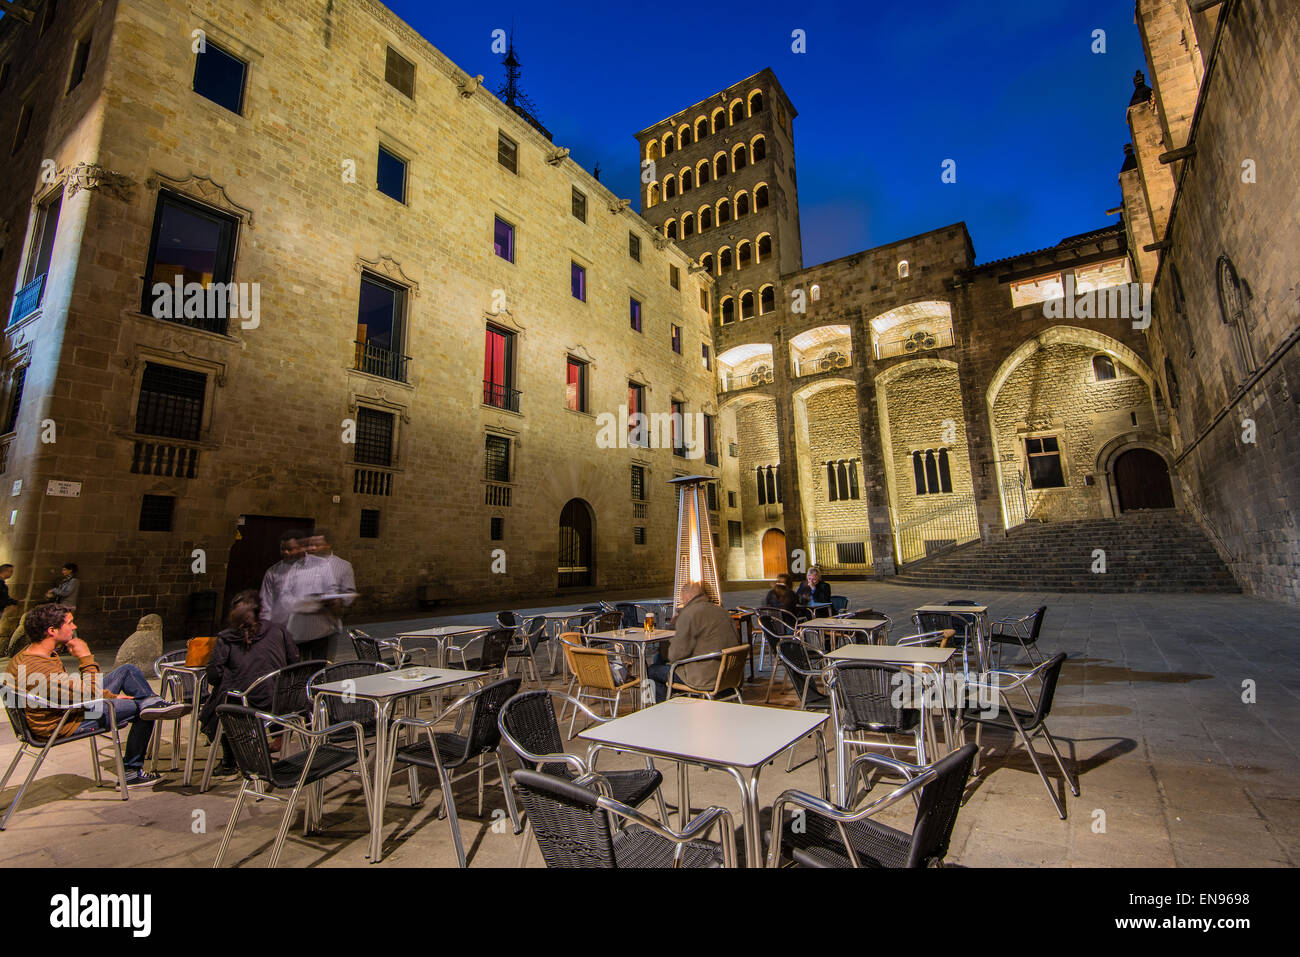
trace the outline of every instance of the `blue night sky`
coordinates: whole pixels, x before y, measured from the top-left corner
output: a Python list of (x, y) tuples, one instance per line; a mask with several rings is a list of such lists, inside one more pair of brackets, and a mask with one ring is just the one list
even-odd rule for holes
[[(585, 169), (600, 163), (602, 182), (637, 205), (638, 163), (634, 133), (770, 65), (799, 112), (794, 129), (805, 265), (812, 265), (962, 220), (968, 224), (979, 263), (1051, 245), (1067, 236), (1117, 222), (1104, 211), (1120, 204), (1117, 176), (1128, 137), (1125, 115), (1135, 70), (1145, 68), (1131, 0), (942, 0), (855, 4), (750, 2), (722, 7), (744, 30), (718, 28), (709, 3), (650, 5), (626, 3), (446, 4), (415, 0), (388, 0), (392, 9), (471, 75), (482, 73), (490, 91), (502, 83), (501, 56), (490, 51), (492, 29), (514, 27), (523, 83), (542, 121)], [(941, 163), (949, 157), (957, 161), (957, 183), (941, 183)], [(791, 52), (791, 32), (806, 31), (807, 53)], [(1106, 31), (1106, 54), (1090, 52), (1095, 29)]]

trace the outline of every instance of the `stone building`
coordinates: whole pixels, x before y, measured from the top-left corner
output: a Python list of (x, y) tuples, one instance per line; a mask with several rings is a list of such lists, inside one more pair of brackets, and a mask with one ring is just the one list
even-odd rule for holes
[[(94, 641), (120, 641), (143, 612), (161, 612), (172, 638), (212, 627), (220, 599), (259, 582), (285, 528), (318, 523), (333, 529), (338, 553), (353, 562), (363, 598), (358, 608), (415, 604), (417, 595), (492, 601), (583, 587), (633, 587), (672, 579), (675, 474), (716, 474), (716, 446), (697, 430), (667, 423), (667, 413), (715, 414), (710, 279), (563, 151), (377, 2), (117, 0), (44, 1), (30, 23), (12, 13), (0, 21), (0, 95), (6, 103), (0, 164), (0, 287), (13, 290), (3, 352), (3, 486), (12, 492), (0, 557), (17, 565), (13, 593), (37, 601), (66, 559), (80, 563), (82, 633)], [(663, 419), (652, 435), (628, 434), (627, 405)]]
[[(1297, 600), (1297, 400), (1285, 377), (1297, 332), (1297, 286), (1283, 264), (1300, 244), (1295, 178), (1297, 12), (1284, 2), (1141, 0), (1136, 9), (1155, 89), (1140, 79), (1128, 113), (1132, 137), (1120, 175), (1121, 221), (1034, 252), (977, 265), (971, 238), (961, 223), (805, 269), (799, 245), (792, 103), (767, 69), (640, 132), (644, 216), (714, 278), (725, 502), (721, 516), (731, 546), (726, 567), (731, 578), (766, 578), (800, 558), (841, 574), (884, 574), (966, 542), (995, 542), (1026, 522), (1076, 523), (1099, 535), (1095, 521), (1157, 511), (1206, 533), (1243, 587), (1262, 595)], [(1155, 537), (1194, 543), (1166, 523)]]

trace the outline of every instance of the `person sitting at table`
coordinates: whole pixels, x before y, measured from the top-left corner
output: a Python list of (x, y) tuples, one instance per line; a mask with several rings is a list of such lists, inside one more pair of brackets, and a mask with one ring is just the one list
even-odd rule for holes
[[(300, 660), (300, 651), (281, 626), (268, 620), (261, 620), (261, 601), (257, 591), (247, 590), (237, 594), (231, 601), (227, 628), (220, 632), (206, 671), (209, 685), (215, 691), (206, 698), (200, 713), (201, 729), (211, 742), (217, 732), (217, 706), (238, 701), (227, 700), (227, 693), (245, 691), (260, 678)], [(271, 707), (273, 690), (269, 681), (255, 689), (248, 701), (249, 708)], [(232, 772), (234, 767), (223, 741), (223, 772)]]
[(798, 598), (792, 586), (792, 577), (787, 573), (781, 573), (775, 579), (772, 587), (764, 598), (763, 606), (779, 608), (792, 613), (797, 613), (798, 605)]
[[(805, 582), (799, 588), (797, 594), (798, 604), (805, 606), (814, 603), (825, 605), (829, 605), (831, 601), (831, 592), (830, 585), (822, 579), (821, 566), (814, 565), (808, 571)], [(822, 609), (818, 609), (816, 613), (821, 614)]]
[[(711, 600), (704, 585), (700, 583), (689, 583), (684, 586), (681, 598), (682, 606), (675, 619), (676, 627), (666, 658), (661, 651), (654, 664), (647, 667), (647, 675), (654, 681), (656, 703), (663, 702), (667, 696), (667, 683), (672, 662), (715, 652), (741, 644), (729, 611)], [(675, 677), (677, 682), (695, 687), (708, 687), (716, 679), (719, 662), (694, 662), (677, 671)]]

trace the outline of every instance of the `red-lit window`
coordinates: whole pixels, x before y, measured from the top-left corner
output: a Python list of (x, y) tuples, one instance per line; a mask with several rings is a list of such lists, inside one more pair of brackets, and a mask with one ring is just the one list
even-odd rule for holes
[(587, 363), (571, 357), (567, 360), (566, 398), (566, 407), (571, 410), (582, 412), (587, 412), (587, 390), (586, 386), (587, 370)]
[(489, 405), (518, 412), (518, 392), (513, 389), (513, 356), (514, 334), (488, 325), (485, 336), (485, 362), (483, 380), (483, 403)]

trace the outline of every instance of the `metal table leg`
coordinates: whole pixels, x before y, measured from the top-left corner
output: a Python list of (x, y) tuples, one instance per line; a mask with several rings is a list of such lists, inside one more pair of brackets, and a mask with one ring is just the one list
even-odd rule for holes
[[(393, 699), (387, 699), (382, 704), (376, 703), (377, 712), (376, 723), (376, 740), (374, 762), (374, 786), (372, 793), (375, 801), (371, 816), (371, 834), (370, 863), (378, 863), (382, 858), (382, 841), (383, 819), (388, 789), (388, 723)], [(361, 761), (363, 774), (365, 761)]]

